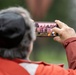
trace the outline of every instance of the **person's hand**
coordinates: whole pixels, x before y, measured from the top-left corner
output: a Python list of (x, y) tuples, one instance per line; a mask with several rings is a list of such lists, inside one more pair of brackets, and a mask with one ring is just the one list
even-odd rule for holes
[(56, 27), (51, 30), (57, 33), (58, 33), (59, 36), (54, 37), (54, 40), (61, 43), (65, 41), (65, 40), (69, 38), (76, 37), (76, 35), (75, 30), (64, 23), (58, 20), (56, 20), (54, 21), (58, 24), (59, 28)]

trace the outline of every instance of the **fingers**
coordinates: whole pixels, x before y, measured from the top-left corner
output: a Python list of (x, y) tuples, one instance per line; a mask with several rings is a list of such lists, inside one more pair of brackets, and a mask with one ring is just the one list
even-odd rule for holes
[(61, 35), (61, 29), (60, 29), (56, 27), (55, 26), (52, 30), (52, 32), (55, 32), (59, 34), (57, 35)]
[(62, 35), (62, 32), (67, 28), (69, 27), (64, 23), (58, 20), (56, 20), (54, 21), (58, 24), (59, 28), (57, 27), (55, 27), (51, 30), (54, 32), (59, 33), (57, 34)]
[(57, 36), (53, 38), (54, 40), (61, 43), (61, 38), (58, 36)]
[(68, 27), (66, 24), (58, 20), (55, 20), (55, 21), (59, 27), (59, 28)]

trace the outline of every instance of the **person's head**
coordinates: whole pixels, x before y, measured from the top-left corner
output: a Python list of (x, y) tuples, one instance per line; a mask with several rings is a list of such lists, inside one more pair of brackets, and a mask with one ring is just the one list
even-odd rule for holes
[(35, 23), (31, 18), (29, 12), (25, 9), (21, 7), (12, 7), (10, 8), (1, 10), (0, 13), (0, 57), (6, 58), (9, 59), (16, 59), (14, 58), (26, 59), (28, 58), (31, 51), (32, 51), (33, 43), (36, 38), (35, 29)]

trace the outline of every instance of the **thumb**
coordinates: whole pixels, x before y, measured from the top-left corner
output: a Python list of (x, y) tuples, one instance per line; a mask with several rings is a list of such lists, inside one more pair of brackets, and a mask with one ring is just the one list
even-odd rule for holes
[(61, 43), (61, 38), (58, 36), (57, 36), (53, 38), (54, 40), (60, 43)]

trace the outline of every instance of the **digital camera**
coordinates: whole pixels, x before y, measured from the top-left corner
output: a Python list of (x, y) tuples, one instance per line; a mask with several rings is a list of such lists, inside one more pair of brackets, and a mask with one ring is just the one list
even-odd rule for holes
[(39, 36), (45, 36), (43, 37), (48, 36), (49, 37), (53, 36), (57, 36), (57, 33), (53, 32), (52, 33), (52, 28), (57, 27), (59, 26), (54, 22), (35, 22), (36, 29), (35, 32), (36, 30), (36, 35)]

